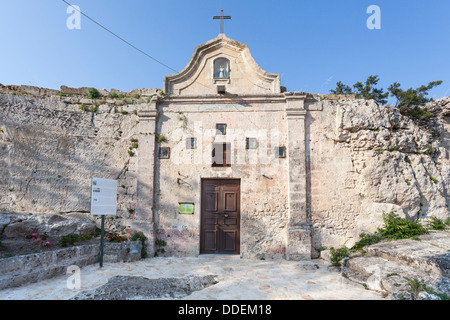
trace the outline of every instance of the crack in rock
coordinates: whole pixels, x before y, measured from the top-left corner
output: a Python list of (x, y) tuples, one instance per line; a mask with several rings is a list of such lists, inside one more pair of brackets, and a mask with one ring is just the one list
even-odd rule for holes
[(140, 276), (116, 276), (108, 280), (106, 284), (98, 288), (81, 292), (69, 300), (139, 300), (162, 299), (179, 299), (187, 296), (191, 294), (195, 291), (199, 291), (217, 283), (215, 274), (205, 276), (191, 276), (183, 278), (164, 278), (150, 279)]

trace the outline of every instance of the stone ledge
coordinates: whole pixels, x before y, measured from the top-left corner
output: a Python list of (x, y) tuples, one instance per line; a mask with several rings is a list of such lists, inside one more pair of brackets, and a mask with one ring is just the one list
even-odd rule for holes
[(419, 237), (420, 241), (410, 239), (379, 243), (367, 247), (366, 250), (369, 255), (376, 256), (408, 265), (436, 276), (450, 276), (450, 251), (450, 233), (443, 231), (429, 231), (428, 233)]
[[(0, 290), (21, 286), (37, 282), (65, 274), (69, 266), (74, 265), (81, 267), (94, 264), (99, 262), (99, 244), (79, 246), (59, 250), (1, 259), (0, 260), (0, 269), (1, 273), (0, 280)], [(113, 263), (138, 261), (141, 257), (141, 251), (142, 245), (140, 241), (133, 242), (109, 243), (104, 243), (104, 257), (103, 261)]]
[[(428, 288), (445, 295), (450, 296), (450, 278), (448, 277), (450, 269), (450, 233), (442, 231), (429, 231), (428, 233), (419, 237), (420, 241), (411, 239), (383, 242), (365, 247), (366, 256), (348, 258), (342, 261), (344, 265), (342, 269), (343, 275), (351, 280), (363, 285), (368, 289), (383, 293), (394, 299), (419, 299), (411, 294), (411, 288), (409, 281), (423, 282)], [(330, 259), (329, 253), (323, 251), (321, 257)]]

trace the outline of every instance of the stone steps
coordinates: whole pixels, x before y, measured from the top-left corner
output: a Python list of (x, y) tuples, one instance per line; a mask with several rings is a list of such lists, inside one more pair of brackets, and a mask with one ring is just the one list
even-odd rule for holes
[(410, 293), (411, 287), (408, 281), (416, 279), (423, 282), (427, 287), (450, 296), (450, 233), (433, 231), (418, 238), (421, 240), (403, 240), (380, 243), (365, 247), (366, 255), (345, 259), (341, 274), (349, 279), (363, 285), (369, 290), (373, 290), (394, 298), (412, 299), (416, 298)]
[(446, 232), (438, 232), (434, 231), (420, 237), (420, 241), (408, 239), (390, 242), (385, 242), (369, 246), (366, 249), (367, 255), (380, 257), (416, 268), (436, 276), (450, 276), (450, 233)]

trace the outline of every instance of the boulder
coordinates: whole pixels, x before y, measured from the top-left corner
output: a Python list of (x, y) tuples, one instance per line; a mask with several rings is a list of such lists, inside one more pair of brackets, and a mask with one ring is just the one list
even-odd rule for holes
[(71, 234), (81, 234), (79, 235), (93, 234), (96, 229), (96, 224), (88, 219), (80, 220), (82, 219), (69, 219), (61, 215), (53, 214), (48, 215), (18, 216), (13, 216), (3, 217), (6, 226), (3, 233), (6, 238), (18, 238), (25, 237), (34, 233), (42, 234), (46, 233), (49, 237), (62, 237)]

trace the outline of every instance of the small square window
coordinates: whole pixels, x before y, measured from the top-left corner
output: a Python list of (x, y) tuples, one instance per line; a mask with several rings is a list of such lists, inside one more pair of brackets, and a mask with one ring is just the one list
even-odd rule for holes
[(276, 150), (276, 157), (279, 158), (286, 158), (286, 147), (277, 147)]
[(160, 148), (159, 153), (159, 158), (162, 159), (169, 159), (170, 157), (170, 148)]
[(216, 124), (217, 135), (226, 135), (227, 125), (225, 124)]
[(196, 149), (196, 138), (187, 138), (187, 149)]
[(249, 149), (257, 149), (257, 139), (255, 138), (247, 138), (246, 141), (246, 148)]

